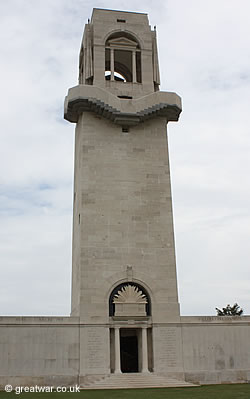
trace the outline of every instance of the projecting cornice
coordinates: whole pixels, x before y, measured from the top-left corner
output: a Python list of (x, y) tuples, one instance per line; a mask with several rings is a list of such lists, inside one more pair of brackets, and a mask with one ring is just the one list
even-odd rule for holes
[(117, 97), (109, 92), (98, 87), (87, 85), (79, 85), (69, 89), (68, 95), (65, 99), (64, 114), (64, 118), (70, 122), (76, 123), (80, 114), (86, 111), (94, 112), (120, 125), (136, 125), (148, 119), (160, 116), (166, 117), (167, 121), (177, 121), (181, 112), (181, 99), (177, 94), (170, 92), (163, 92), (159, 91), (136, 99), (124, 99)]

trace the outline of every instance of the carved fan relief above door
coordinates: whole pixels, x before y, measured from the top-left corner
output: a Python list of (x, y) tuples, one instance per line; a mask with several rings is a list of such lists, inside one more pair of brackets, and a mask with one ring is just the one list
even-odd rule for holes
[(133, 316), (147, 316), (146, 308), (146, 304), (148, 303), (147, 297), (136, 285), (128, 284), (122, 286), (120, 290), (113, 296), (113, 304), (115, 305), (115, 309), (114, 316), (126, 316), (124, 317)]

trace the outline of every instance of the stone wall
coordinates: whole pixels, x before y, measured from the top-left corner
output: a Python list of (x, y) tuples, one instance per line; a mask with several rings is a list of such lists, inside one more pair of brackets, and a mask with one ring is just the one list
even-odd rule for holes
[[(152, 303), (152, 316), (154, 322), (172, 321), (179, 320), (179, 308), (177, 292), (171, 197), (170, 176), (168, 160), (168, 149), (166, 137), (166, 119), (161, 117), (130, 128), (128, 133), (123, 132), (123, 128), (90, 112), (85, 112), (79, 119), (76, 134), (76, 157), (75, 162), (78, 166), (75, 176), (75, 184), (76, 210), (74, 226), (74, 235), (79, 237), (80, 246), (76, 246), (74, 261), (79, 260), (79, 264), (73, 266), (73, 292), (81, 289), (80, 293), (75, 292), (75, 298), (80, 294), (80, 320), (85, 324), (103, 324), (108, 322), (109, 313), (108, 309), (109, 293), (120, 283), (130, 280), (142, 285), (148, 290)], [(126, 268), (130, 266), (131, 274), (129, 277)], [(76, 269), (79, 275), (78, 280), (74, 276)], [(76, 283), (80, 279), (80, 286)]]
[(76, 319), (64, 317), (0, 317), (0, 387), (4, 387), (5, 384), (20, 385), (34, 385), (34, 383), (41, 385), (72, 385), (77, 383), (79, 371), (79, 325)]
[(185, 376), (187, 381), (209, 384), (218, 383), (249, 382), (250, 378), (250, 316), (236, 317), (215, 317), (205, 316), (203, 317), (181, 317), (182, 325), (183, 357)]
[[(79, 318), (61, 317), (0, 317), (0, 389), (7, 384), (18, 385), (60, 385), (64, 386), (77, 384), (92, 375), (109, 374), (110, 359), (109, 348), (109, 326), (97, 326), (79, 325)], [(153, 339), (154, 371), (160, 374), (164, 374), (181, 379), (184, 377), (187, 381), (204, 384), (246, 382), (250, 381), (250, 317), (215, 317), (205, 316), (203, 317), (181, 317), (181, 323), (167, 323), (153, 326)]]
[(154, 364), (154, 372), (162, 374), (168, 373), (168, 375), (172, 374), (174, 377), (182, 379), (183, 377), (183, 370), (182, 347), (182, 341), (180, 324), (171, 324), (167, 325), (161, 325), (153, 327), (153, 342)]

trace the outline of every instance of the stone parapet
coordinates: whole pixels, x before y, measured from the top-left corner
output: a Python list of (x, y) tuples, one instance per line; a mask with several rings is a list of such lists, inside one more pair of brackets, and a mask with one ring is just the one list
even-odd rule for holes
[(208, 324), (218, 324), (222, 325), (229, 324), (237, 324), (250, 325), (250, 316), (181, 316), (181, 324), (196, 324), (194, 325), (201, 324), (201, 325)]
[(136, 125), (148, 119), (154, 118), (157, 116), (162, 116), (166, 117), (167, 121), (178, 121), (181, 110), (181, 99), (176, 93), (168, 92), (155, 92), (137, 99), (119, 98), (103, 89), (98, 87), (86, 85), (79, 85), (70, 89), (65, 100), (64, 113), (65, 119), (76, 124), (80, 114), (86, 111), (92, 111), (110, 120), (119, 125)]
[(43, 316), (1, 316), (0, 319), (0, 326), (13, 326), (24, 325), (26, 326), (30, 325), (34, 326), (41, 325), (51, 325), (49, 326), (57, 325), (62, 326), (62, 325), (66, 326), (67, 325), (72, 326), (79, 325), (79, 318), (77, 317), (65, 317), (47, 316), (49, 317)]

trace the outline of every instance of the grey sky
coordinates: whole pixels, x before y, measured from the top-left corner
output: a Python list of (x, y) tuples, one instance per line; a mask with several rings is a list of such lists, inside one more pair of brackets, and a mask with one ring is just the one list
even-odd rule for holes
[[(249, 22), (250, 4), (249, 0), (212, 0), (208, 2), (198, 0), (132, 1), (119, 1), (119, 9), (147, 12), (152, 26), (157, 26), (161, 76), (161, 90), (175, 91), (183, 98), (183, 112), (179, 122), (169, 124), (169, 138), (179, 294), (182, 315), (215, 314), (214, 308), (237, 302), (243, 307), (246, 313), (250, 313), (250, 272), (249, 268), (250, 192), (249, 176), (250, 164), (250, 111), (250, 26)], [(0, 313), (4, 315), (33, 315), (70, 314), (72, 201), (74, 125), (63, 120), (63, 101), (69, 87), (77, 85), (78, 55), (83, 29), (94, 7), (117, 9), (117, 2), (113, 1), (53, 0), (11, 0), (0, 3), (1, 60), (0, 164)]]

